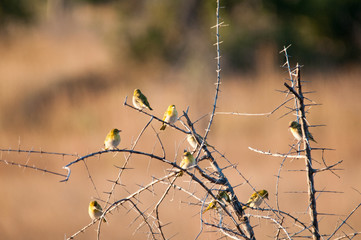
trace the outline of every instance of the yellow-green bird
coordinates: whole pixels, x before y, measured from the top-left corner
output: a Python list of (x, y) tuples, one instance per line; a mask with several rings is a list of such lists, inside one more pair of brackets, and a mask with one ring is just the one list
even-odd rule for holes
[[(178, 113), (176, 109), (175, 105), (170, 105), (167, 110), (164, 114), (163, 121), (168, 123), (170, 124), (174, 124), (178, 118)], [(160, 129), (161, 130), (165, 130), (167, 124), (163, 123), (163, 124)]]
[(115, 128), (111, 130), (107, 135), (104, 142), (105, 150), (112, 150), (117, 149), (117, 147), (119, 144), (121, 140), (119, 133), (121, 130)]
[(141, 110), (145, 109), (143, 108), (148, 108), (150, 110), (154, 110), (151, 108), (146, 96), (139, 90), (141, 89), (136, 89), (134, 90), (133, 99), (133, 106), (138, 109)]
[[(186, 151), (184, 151), (183, 156), (183, 158), (180, 164), (180, 166), (181, 168), (186, 170), (187, 169), (195, 165), (195, 160), (193, 156), (190, 152)], [(179, 177), (183, 175), (183, 171), (178, 171), (180, 172), (176, 175), (178, 176), (179, 176)]]
[[(103, 211), (101, 206), (100, 205), (97, 201), (91, 201), (88, 208), (88, 212), (91, 219), (94, 220), (99, 218), (103, 215)], [(106, 222), (106, 220), (107, 219), (103, 218), (103, 221)]]
[[(188, 134), (187, 136), (187, 140), (189, 144), (193, 147), (194, 151), (199, 145), (198, 142), (196, 140), (195, 136), (192, 134)], [(200, 143), (204, 140), (203, 139), (199, 134), (196, 134), (196, 136)], [(204, 143), (204, 146), (205, 144), (208, 148), (210, 146), (207, 142), (206, 140)]]
[[(291, 121), (289, 124), (289, 128), (293, 136), (299, 141), (301, 141), (303, 139), (302, 134), (301, 124), (295, 121)], [(316, 142), (313, 137), (311, 133), (308, 130), (306, 134), (308, 139), (313, 141)]]
[(265, 198), (269, 199), (268, 198), (268, 194), (267, 190), (259, 190), (261, 191), (254, 192), (249, 199), (246, 204), (247, 205), (242, 207), (243, 210), (249, 207), (255, 208), (259, 207)]
[(226, 202), (230, 202), (230, 198), (226, 191), (222, 190), (221, 192), (220, 190), (216, 197), (217, 199), (218, 200), (213, 199), (209, 204), (207, 207), (203, 212), (203, 214), (210, 209), (216, 209), (217, 207), (218, 202), (217, 200), (221, 201), (225, 200)]

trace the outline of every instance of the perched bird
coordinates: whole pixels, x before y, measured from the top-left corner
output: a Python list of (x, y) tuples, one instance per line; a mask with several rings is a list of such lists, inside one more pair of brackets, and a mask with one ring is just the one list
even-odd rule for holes
[[(196, 140), (195, 136), (192, 134), (188, 134), (187, 136), (187, 140), (189, 144), (194, 148), (192, 149), (196, 149), (199, 145), (197, 141)], [(204, 140), (203, 139), (199, 134), (196, 134), (196, 136), (200, 143)], [(206, 145), (208, 147), (210, 146), (205, 140), (204, 145)]]
[(207, 207), (203, 212), (203, 214), (210, 209), (215, 209), (217, 208), (217, 204), (218, 202), (217, 200), (218, 200), (221, 201), (225, 200), (226, 202), (230, 202), (230, 198), (226, 191), (222, 190), (223, 191), (219, 191), (216, 197), (218, 199), (216, 200), (214, 198), (213, 200), (212, 200)]
[[(193, 156), (190, 152), (186, 151), (184, 151), (183, 158), (180, 164), (180, 167), (183, 169), (187, 169), (195, 165), (195, 160)], [(177, 175), (178, 177), (179, 175), (179, 177), (183, 175), (183, 171), (179, 171)]]
[[(175, 105), (170, 105), (167, 110), (164, 114), (163, 121), (168, 123), (170, 124), (174, 124), (176, 121), (178, 117), (178, 113), (176, 109)], [(162, 128), (161, 126), (160, 130), (165, 130), (167, 124), (163, 123)]]
[(119, 133), (122, 130), (119, 130), (115, 128), (116, 129), (112, 129), (107, 135), (104, 142), (105, 150), (110, 150), (117, 149), (117, 147), (119, 144), (121, 140)]
[[(93, 220), (97, 219), (103, 215), (103, 211), (101, 206), (100, 205), (97, 201), (91, 201), (88, 208), (88, 212), (91, 219)], [(106, 220), (107, 219), (103, 218), (103, 221), (106, 222)]]
[[(291, 121), (289, 124), (289, 128), (294, 137), (299, 141), (301, 141), (303, 139), (302, 134), (301, 124), (295, 121)], [(316, 142), (313, 137), (311, 133), (308, 130), (306, 134), (308, 139), (313, 141)]]
[(260, 206), (264, 199), (265, 198), (269, 199), (268, 198), (268, 194), (267, 190), (261, 190), (252, 194), (245, 206), (243, 206), (243, 210), (249, 207), (256, 208)]
[(151, 108), (146, 96), (138, 89), (136, 89), (134, 90), (133, 99), (132, 98), (134, 107), (140, 110), (144, 110), (142, 109), (147, 108), (150, 110), (154, 110)]

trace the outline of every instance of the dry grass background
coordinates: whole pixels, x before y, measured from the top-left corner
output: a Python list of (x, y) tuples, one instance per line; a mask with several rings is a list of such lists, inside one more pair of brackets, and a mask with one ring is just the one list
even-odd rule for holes
[[(175, 104), (180, 112), (190, 106), (190, 116), (194, 120), (210, 112), (212, 107), (216, 77), (214, 61), (210, 59), (185, 69), (170, 68), (158, 63), (135, 65), (112, 51), (107, 33), (112, 29), (110, 12), (99, 12), (96, 19), (90, 10), (85, 8), (71, 20), (71, 24), (58, 26), (50, 23), (29, 29), (15, 28), (9, 37), (0, 41), (0, 110), (0, 148), (22, 149), (74, 153), (81, 155), (100, 150), (105, 136), (110, 129), (116, 127), (123, 130), (120, 148), (128, 148), (150, 118), (123, 106), (125, 97), (130, 98), (135, 87), (139, 87), (147, 95), (156, 116), (161, 117), (168, 105)], [(323, 233), (329, 233), (334, 229), (340, 218), (344, 218), (360, 201), (360, 194), (352, 188), (361, 191), (360, 161), (361, 87), (359, 69), (313, 73), (307, 73), (306, 65), (304, 79), (310, 81), (306, 86), (306, 90), (316, 90), (311, 99), (324, 105), (310, 109), (309, 121), (313, 124), (324, 124), (328, 126), (311, 129), (320, 146), (338, 149), (325, 154), (329, 164), (344, 160), (339, 179), (330, 173), (319, 173), (316, 178), (316, 189), (343, 191), (343, 194), (322, 194), (318, 200), (318, 212), (339, 214), (336, 216), (320, 216), (320, 228)], [(90, 222), (86, 207), (91, 199), (97, 196), (82, 163), (73, 167), (70, 182), (59, 184), (59, 177), (27, 169), (1, 164), (1, 211), (0, 230), (2, 239), (63, 239)], [(281, 159), (263, 156), (248, 150), (248, 146), (275, 152), (287, 152), (294, 140), (286, 128), (291, 116), (279, 119), (283, 111), (268, 117), (253, 117), (217, 115), (208, 140), (230, 159), (255, 187), (268, 189), (270, 193), (270, 207), (275, 205), (274, 193), (277, 173)], [(274, 90), (283, 88), (283, 82), (287, 75), (282, 68), (267, 67), (252, 75), (237, 75), (224, 72), (218, 111), (229, 111), (253, 113), (268, 112), (284, 100), (284, 96)], [(174, 239), (192, 239), (200, 232), (199, 207), (186, 205), (192, 199), (175, 191), (167, 200), (160, 212), (165, 221), (173, 223), (165, 228), (168, 236), (179, 233)], [(307, 189), (304, 173), (283, 171), (280, 187), (282, 209), (293, 212), (304, 212), (307, 207), (305, 194), (291, 194), (286, 192), (295, 190), (300, 191)], [(109, 191), (111, 184), (105, 180), (115, 178), (117, 172), (113, 165), (121, 165), (125, 159), (123, 155), (108, 154), (87, 161), (101, 198), (105, 199), (104, 191)], [(146, 185), (153, 176), (160, 177), (168, 167), (153, 160), (136, 156), (131, 161), (125, 183), (128, 190), (138, 189), (137, 184)], [(121, 209), (108, 217), (110, 223), (102, 228), (102, 239), (145, 239), (143, 231), (132, 235), (138, 223), (128, 226), (135, 216), (134, 212)], [(61, 172), (61, 167), (74, 159), (69, 157), (1, 152), (1, 159), (23, 163)], [(183, 135), (168, 128), (164, 133), (160, 134), (170, 159), (187, 147)], [(153, 130), (148, 129), (137, 148), (148, 152), (160, 152)], [(275, 230), (269, 222), (252, 219), (258, 239), (265, 239)], [(240, 201), (246, 201), (251, 193), (250, 186), (242, 185), (236, 189)], [(348, 222), (358, 231), (361, 227), (361, 215), (357, 212)], [(286, 161), (284, 169), (303, 169), (303, 161)], [(95, 227), (80, 235), (77, 239), (96, 239)], [(234, 185), (244, 182), (239, 176), (231, 171), (225, 171)], [(118, 188), (113, 200), (129, 195), (124, 188)], [(141, 203), (144, 208), (159, 197), (148, 193), (147, 200)], [(221, 236), (216, 233), (201, 234), (201, 239), (216, 239)], [(93, 28), (96, 21), (107, 23), (100, 33)], [(208, 116), (197, 124), (197, 128), (202, 134), (207, 122)], [(187, 176), (177, 183), (195, 190), (193, 183), (189, 185)], [(159, 124), (153, 121), (152, 125), (158, 132)]]

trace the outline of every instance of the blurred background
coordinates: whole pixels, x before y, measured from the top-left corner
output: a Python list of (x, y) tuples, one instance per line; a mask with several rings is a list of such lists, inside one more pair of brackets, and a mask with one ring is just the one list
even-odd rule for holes
[[(216, 70), (215, 28), (215, 1), (148, 0), (124, 1), (100, 0), (50, 0), (46, 1), (2, 0), (0, 6), (0, 148), (50, 151), (83, 155), (100, 150), (106, 135), (112, 128), (123, 129), (120, 148), (129, 148), (150, 118), (122, 105), (126, 97), (131, 98), (134, 88), (140, 88), (148, 98), (156, 116), (161, 117), (169, 104), (175, 104), (180, 114), (189, 107), (190, 118), (195, 121), (211, 111), (215, 92)], [(221, 53), (222, 83), (217, 112), (269, 113), (285, 100), (285, 95), (276, 90), (285, 90), (282, 83), (289, 77), (286, 69), (281, 67), (285, 61), (284, 55), (279, 53), (285, 46), (293, 45), (288, 49), (291, 65), (300, 62), (306, 91), (317, 91), (307, 96), (321, 105), (310, 109), (308, 119), (314, 125), (324, 124), (328, 126), (310, 129), (318, 143), (313, 146), (337, 149), (325, 153), (324, 157), (329, 165), (344, 159), (337, 176), (329, 172), (316, 175), (316, 189), (343, 192), (339, 194), (323, 193), (317, 198), (321, 233), (330, 233), (361, 200), (360, 154), (361, 96), (360, 67), (361, 53), (361, 5), (358, 0), (331, 1), (238, 1), (221, 1), (221, 20), (228, 26), (221, 28)], [(95, 197), (105, 200), (111, 185), (107, 180), (117, 177), (117, 169), (112, 165), (123, 165), (125, 154), (109, 154), (86, 161), (97, 189), (95, 190), (82, 163), (73, 167), (70, 182), (59, 184), (60, 177), (4, 164), (0, 164), (1, 188), (0, 235), (2, 239), (64, 239), (90, 222), (87, 210), (88, 203)], [(287, 153), (294, 140), (286, 128), (294, 116), (280, 117), (289, 110), (284, 108), (268, 117), (252, 117), (225, 115), (216, 115), (208, 142), (227, 156), (257, 189), (266, 188), (270, 193), (269, 206), (275, 206), (276, 177), (282, 160), (257, 154), (248, 150), (248, 146), (267, 151)], [(194, 239), (200, 231), (199, 206), (188, 206), (193, 200), (174, 190), (161, 209), (165, 223), (172, 222), (165, 228), (168, 237)], [(292, 170), (303, 169), (303, 161), (286, 161), (282, 169), (279, 188), (281, 209), (298, 214), (306, 220), (307, 202), (307, 194), (289, 192), (307, 190), (304, 172), (288, 172)], [(162, 177), (169, 167), (144, 157), (133, 156), (130, 163), (131, 168), (122, 180), (126, 187), (118, 188), (111, 200), (118, 200), (151, 181), (153, 176)], [(145, 227), (135, 233), (140, 221), (130, 224), (137, 214), (124, 208), (109, 216), (109, 225), (103, 226), (102, 235), (103, 239), (147, 239)], [(1, 160), (14, 161), (64, 173), (62, 168), (75, 157), (5, 152), (1, 152)], [(179, 160), (183, 149), (189, 147), (183, 134), (168, 128), (160, 135), (170, 160)], [(156, 137), (160, 124), (153, 121), (136, 149), (161, 154), (161, 149)], [(252, 190), (237, 173), (226, 170), (233, 185), (242, 184), (235, 189), (239, 199), (246, 202)], [(269, 222), (257, 219), (251, 219), (260, 240), (274, 235), (276, 228)], [(361, 231), (361, 215), (357, 211), (343, 230), (347, 232)], [(148, 199), (141, 198), (140, 208), (147, 209), (163, 195), (161, 186), (157, 195), (149, 194)], [(204, 197), (202, 190), (184, 177), (177, 183)], [(221, 235), (204, 228), (200, 239), (218, 239)], [(208, 115), (195, 124), (199, 133), (203, 134), (209, 119)], [(96, 239), (94, 226), (77, 239)], [(315, 160), (322, 163), (322, 155), (314, 153)], [(205, 217), (211, 222), (213, 213), (209, 212)], [(221, 166), (228, 165), (224, 160), (219, 159)]]

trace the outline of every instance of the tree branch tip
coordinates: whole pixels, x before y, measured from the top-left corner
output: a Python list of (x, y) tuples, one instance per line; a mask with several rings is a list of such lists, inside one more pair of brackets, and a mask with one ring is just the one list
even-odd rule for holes
[(283, 46), (283, 48), (279, 53), (279, 54), (283, 53), (283, 52), (287, 54), (287, 49), (291, 47), (292, 45), (293, 44), (289, 44), (287, 47)]
[(65, 179), (61, 180), (60, 181), (60, 182), (64, 182), (68, 181), (69, 178), (71, 173), (71, 169), (69, 167), (65, 166), (64, 165), (63, 169), (67, 170), (67, 175)]
[(190, 106), (188, 105), (185, 112), (183, 110), (183, 113), (188, 114), (188, 113)]

